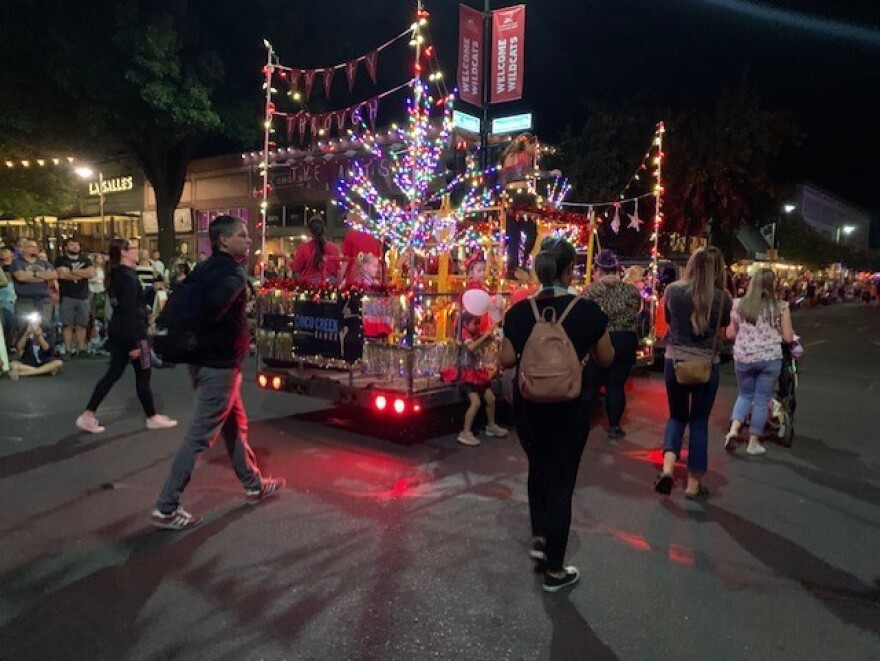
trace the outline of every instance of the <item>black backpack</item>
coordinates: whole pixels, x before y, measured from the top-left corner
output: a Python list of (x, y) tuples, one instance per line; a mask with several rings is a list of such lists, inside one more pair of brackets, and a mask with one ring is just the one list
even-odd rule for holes
[(189, 277), (176, 286), (156, 321), (156, 331), (154, 339), (154, 351), (164, 362), (174, 364), (199, 364), (201, 357), (198, 332), (203, 310), (203, 284)]

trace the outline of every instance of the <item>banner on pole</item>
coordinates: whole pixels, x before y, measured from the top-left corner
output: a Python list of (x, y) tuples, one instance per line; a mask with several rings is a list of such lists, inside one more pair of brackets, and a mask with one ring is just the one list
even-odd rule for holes
[(460, 23), (458, 63), (459, 61), (457, 81), (460, 99), (475, 106), (482, 106), (482, 89), (483, 81), (482, 77), (483, 39), (483, 17), (482, 12), (460, 3)]
[(493, 104), (522, 99), (524, 68), (525, 32), (525, 5), (517, 5), (513, 7), (492, 11), (492, 47), (490, 87), (490, 99)]

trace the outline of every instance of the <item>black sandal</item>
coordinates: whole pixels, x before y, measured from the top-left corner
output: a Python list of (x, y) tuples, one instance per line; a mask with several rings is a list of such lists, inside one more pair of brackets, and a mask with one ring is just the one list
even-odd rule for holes
[(670, 495), (673, 487), (673, 475), (662, 473), (656, 477), (654, 484), (654, 490), (658, 493), (664, 495)]
[(695, 500), (708, 497), (709, 495), (709, 489), (702, 484), (699, 484), (697, 491), (692, 493), (687, 491), (686, 490), (684, 494), (687, 499), (691, 500)]

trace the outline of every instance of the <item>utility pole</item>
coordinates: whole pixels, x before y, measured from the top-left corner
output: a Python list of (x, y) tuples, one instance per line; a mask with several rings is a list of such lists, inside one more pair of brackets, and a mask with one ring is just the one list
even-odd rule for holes
[(481, 166), (484, 172), (490, 167), (489, 144), (490, 129), (489, 116), (491, 51), (491, 0), (484, 0), (483, 23), (484, 44), (482, 57), (483, 78), (482, 105), (483, 113), (480, 138), (480, 143), (482, 151)]

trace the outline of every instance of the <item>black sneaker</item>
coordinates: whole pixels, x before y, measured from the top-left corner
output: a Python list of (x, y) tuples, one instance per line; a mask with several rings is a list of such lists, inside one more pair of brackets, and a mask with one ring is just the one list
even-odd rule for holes
[(201, 518), (195, 517), (180, 506), (176, 510), (169, 514), (163, 513), (157, 509), (152, 512), (151, 517), (152, 525), (158, 528), (177, 531), (189, 529), (197, 526), (202, 522)]
[(608, 438), (610, 440), (620, 440), (626, 436), (626, 432), (619, 426), (613, 426), (609, 429)]
[(541, 540), (534, 540), (529, 551), (529, 556), (536, 561), (546, 561), (546, 542)]
[(285, 478), (263, 478), (259, 489), (251, 490), (246, 491), (246, 495), (247, 503), (251, 505), (255, 505), (276, 495), (286, 484)]
[(573, 585), (579, 581), (579, 570), (573, 566), (564, 567), (565, 576), (561, 578), (557, 578), (546, 572), (544, 573), (543, 588), (544, 592), (554, 593)]

